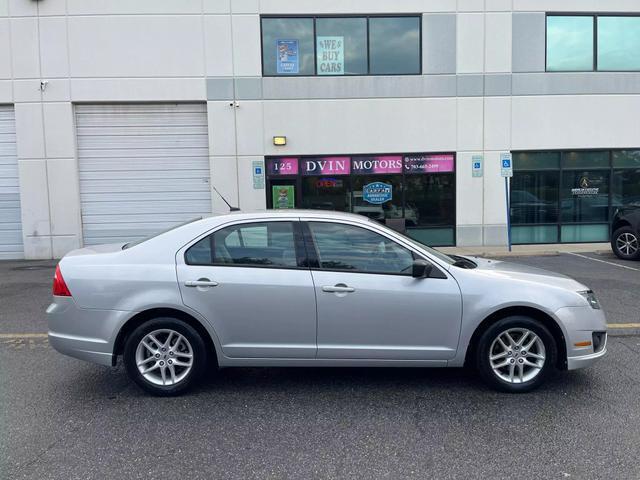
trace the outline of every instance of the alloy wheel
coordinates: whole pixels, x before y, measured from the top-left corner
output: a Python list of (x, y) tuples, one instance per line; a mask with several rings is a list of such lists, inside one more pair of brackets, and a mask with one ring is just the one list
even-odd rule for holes
[(525, 328), (511, 328), (499, 334), (492, 343), (489, 352), (490, 365), (495, 375), (502, 380), (511, 384), (519, 384), (531, 381), (541, 372), (545, 364), (546, 356), (545, 346), (540, 337), (530, 330)]
[(631, 256), (635, 255), (640, 247), (640, 245), (637, 237), (632, 233), (625, 232), (619, 235), (616, 240), (616, 247), (623, 255), (627, 256)]
[(156, 385), (169, 386), (179, 383), (189, 374), (193, 366), (193, 350), (188, 340), (177, 331), (169, 329), (159, 329), (145, 335), (137, 346), (135, 356), (136, 365), (141, 375), (148, 381)]

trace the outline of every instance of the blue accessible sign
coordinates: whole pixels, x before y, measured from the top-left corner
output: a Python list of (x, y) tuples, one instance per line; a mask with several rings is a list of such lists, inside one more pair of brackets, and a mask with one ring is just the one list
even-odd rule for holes
[(363, 200), (369, 203), (378, 205), (386, 203), (388, 201), (392, 200), (392, 185), (381, 182), (374, 182), (363, 186)]
[(299, 74), (299, 49), (298, 40), (276, 40), (277, 52), (276, 51), (277, 70), (277, 74)]

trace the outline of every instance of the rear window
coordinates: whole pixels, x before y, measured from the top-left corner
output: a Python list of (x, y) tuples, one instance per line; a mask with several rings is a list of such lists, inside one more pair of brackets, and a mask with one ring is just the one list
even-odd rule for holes
[(197, 217), (187, 221), (170, 227), (166, 229), (143, 238), (139, 240), (134, 241), (124, 244), (122, 248), (124, 250), (140, 244), (157, 237), (164, 234), (181, 227), (202, 219), (204, 217)]
[(298, 266), (295, 245), (294, 226), (292, 222), (263, 222), (229, 226), (219, 230), (201, 240), (188, 249), (185, 255), (186, 263), (192, 265), (244, 266), (283, 268), (294, 268)]

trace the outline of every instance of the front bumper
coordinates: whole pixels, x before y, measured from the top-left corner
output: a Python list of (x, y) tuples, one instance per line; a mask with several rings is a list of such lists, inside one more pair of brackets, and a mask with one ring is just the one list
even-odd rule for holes
[[(589, 305), (582, 307), (568, 307), (559, 309), (555, 314), (562, 326), (565, 334), (567, 357), (567, 370), (573, 370), (588, 367), (604, 356), (605, 356), (607, 351), (606, 346), (607, 341), (606, 332), (606, 319), (603, 311), (591, 308)], [(599, 343), (597, 350), (594, 350), (595, 342), (594, 333), (601, 332), (605, 333), (604, 340)], [(577, 344), (583, 344), (588, 343), (586, 346), (577, 346)]]
[(574, 370), (588, 367), (594, 364), (598, 360), (604, 356), (607, 353), (606, 344), (601, 350), (596, 353), (585, 355), (567, 358), (567, 370)]
[(116, 337), (122, 326), (131, 313), (122, 311), (84, 309), (78, 308), (72, 297), (54, 297), (53, 302), (47, 309), (49, 344), (60, 353), (83, 360), (99, 364), (111, 366), (113, 362), (114, 349)]

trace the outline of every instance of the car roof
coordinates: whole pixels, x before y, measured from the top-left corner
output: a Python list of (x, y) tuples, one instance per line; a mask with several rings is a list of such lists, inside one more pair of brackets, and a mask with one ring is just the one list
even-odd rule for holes
[(224, 218), (225, 221), (228, 220), (256, 218), (299, 217), (328, 218), (362, 221), (367, 222), (370, 220), (366, 217), (358, 214), (326, 210), (294, 209), (285, 209), (281, 210), (245, 210), (229, 212), (217, 213), (204, 218)]

